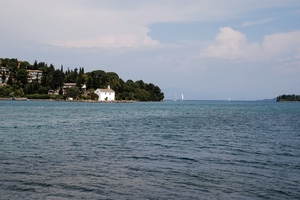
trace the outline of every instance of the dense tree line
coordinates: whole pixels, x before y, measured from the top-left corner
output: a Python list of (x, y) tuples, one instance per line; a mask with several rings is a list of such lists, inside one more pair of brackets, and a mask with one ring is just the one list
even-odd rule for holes
[[(0, 87), (0, 97), (16, 96), (31, 97), (36, 97), (39, 95), (47, 95), (49, 90), (59, 90), (59, 98), (73, 97), (78, 98), (93, 98), (93, 91), (98, 88), (107, 88), (108, 84), (116, 93), (116, 100), (127, 100), (150, 101), (161, 101), (165, 97), (160, 88), (152, 83), (146, 83), (141, 80), (136, 81), (130, 80), (124, 81), (114, 72), (106, 72), (102, 70), (96, 70), (89, 72), (85, 72), (83, 67), (64, 70), (63, 65), (58, 70), (51, 63), (48, 67), (48, 64), (44, 62), (39, 62), (35, 61), (32, 65), (26, 61), (19, 61), (13, 57), (12, 59), (6, 58), (4, 59), (0, 58), (1, 75), (1, 79), (5, 81), (7, 85)], [(28, 83), (28, 70), (40, 70), (42, 73), (42, 77), (36, 79)], [(68, 94), (62, 95), (62, 87), (65, 83), (76, 83), (76, 85), (68, 90)], [(84, 83), (86, 86), (86, 90), (89, 91), (89, 96), (84, 96), (83, 90), (81, 88)], [(3, 69), (9, 70), (7, 72)]]
[(288, 101), (300, 101), (300, 95), (294, 95), (296, 94), (288, 95), (284, 95), (286, 94), (282, 95), (281, 95), (277, 97), (277, 102)]

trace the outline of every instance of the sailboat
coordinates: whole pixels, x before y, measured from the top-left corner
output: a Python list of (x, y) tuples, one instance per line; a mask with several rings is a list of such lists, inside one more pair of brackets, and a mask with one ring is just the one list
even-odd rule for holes
[(182, 95), (181, 93), (181, 97), (180, 101), (183, 101), (184, 99), (183, 93)]
[(173, 101), (177, 101), (176, 93), (175, 92), (175, 96), (173, 100)]

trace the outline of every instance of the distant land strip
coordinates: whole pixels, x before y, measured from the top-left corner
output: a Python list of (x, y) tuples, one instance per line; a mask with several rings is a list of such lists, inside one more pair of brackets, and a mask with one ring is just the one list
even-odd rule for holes
[(288, 95), (285, 94), (278, 96), (276, 100), (278, 102), (291, 102), (291, 101), (293, 102), (300, 101), (300, 95), (294, 95), (296, 94)]

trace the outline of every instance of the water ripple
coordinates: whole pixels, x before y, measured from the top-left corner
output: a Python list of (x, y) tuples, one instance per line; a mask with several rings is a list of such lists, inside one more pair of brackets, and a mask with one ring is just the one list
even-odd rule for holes
[(1, 115), (0, 126), (0, 193), (1, 199), (297, 199), (300, 195), (300, 133), (300, 107), (298, 103), (291, 104), (252, 102), (230, 102), (198, 101), (152, 103), (110, 104), (54, 102), (24, 102), (0, 101), (0, 108), (5, 111), (5, 115)]

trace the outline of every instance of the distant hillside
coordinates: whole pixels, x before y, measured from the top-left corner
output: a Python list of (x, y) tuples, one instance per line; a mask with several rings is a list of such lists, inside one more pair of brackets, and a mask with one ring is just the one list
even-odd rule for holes
[[(72, 69), (64, 69), (62, 65), (58, 70), (51, 63), (48, 67), (48, 64), (44, 62), (38, 62), (36, 61), (32, 64), (26, 61), (21, 61), (15, 58), (0, 58), (0, 97), (11, 97), (44, 98), (48, 98), (65, 99), (69, 97), (76, 99), (96, 99), (94, 92), (97, 88), (107, 88), (108, 86), (116, 92), (115, 100), (126, 100), (149, 101), (160, 101), (164, 99), (164, 94), (159, 87), (151, 83), (146, 83), (142, 80), (135, 81), (131, 80), (124, 81), (114, 72), (106, 72), (100, 69), (89, 72), (85, 72), (83, 67)], [(63, 90), (68, 86), (69, 90)]]

